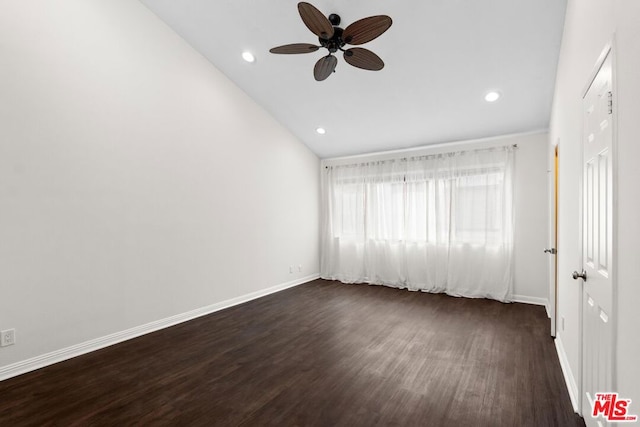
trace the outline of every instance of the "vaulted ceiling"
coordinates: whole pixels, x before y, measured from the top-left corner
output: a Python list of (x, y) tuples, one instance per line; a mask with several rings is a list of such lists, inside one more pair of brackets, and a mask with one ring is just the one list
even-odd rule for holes
[[(220, 0), (140, 0), (320, 157), (324, 158), (541, 130), (548, 127), (566, 0), (433, 0), (427, 1), (339, 0), (310, 0), (324, 14), (336, 13), (342, 17), (342, 28), (357, 20), (371, 15), (388, 15), (394, 20), (391, 28), (381, 36), (363, 46), (379, 54), (386, 66), (380, 71), (368, 71), (352, 67), (339, 55), (336, 71), (327, 80), (319, 82), (313, 78), (313, 66), (327, 51), (296, 55), (277, 55), (269, 53), (269, 48), (290, 43), (318, 43), (318, 38), (302, 23), (296, 1)], [(483, 99), (488, 91), (497, 91), (503, 96), (490, 104)], [(245, 62), (241, 56), (244, 51), (252, 52), (257, 59), (252, 63)], [(318, 126), (327, 129), (323, 136), (316, 132)]]

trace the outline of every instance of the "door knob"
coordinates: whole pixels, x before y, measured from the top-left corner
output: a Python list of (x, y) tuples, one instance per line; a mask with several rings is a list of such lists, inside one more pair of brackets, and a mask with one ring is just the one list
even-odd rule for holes
[(544, 248), (544, 253), (548, 253), (554, 255), (557, 253), (556, 249), (554, 248), (546, 248), (545, 250)]
[(573, 279), (576, 280), (579, 278), (583, 278), (581, 279), (586, 282), (587, 280), (587, 274), (585, 270), (583, 269), (581, 273), (579, 273), (576, 271), (575, 270), (572, 274)]

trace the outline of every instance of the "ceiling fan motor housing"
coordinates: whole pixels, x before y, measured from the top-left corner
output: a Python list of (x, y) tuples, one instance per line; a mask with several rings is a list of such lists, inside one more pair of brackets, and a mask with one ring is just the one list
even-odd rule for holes
[(326, 48), (332, 53), (334, 53), (342, 48), (346, 43), (346, 41), (342, 39), (342, 35), (344, 30), (340, 27), (334, 26), (334, 32), (331, 38), (327, 39), (320, 37), (319, 38), (320, 45)]

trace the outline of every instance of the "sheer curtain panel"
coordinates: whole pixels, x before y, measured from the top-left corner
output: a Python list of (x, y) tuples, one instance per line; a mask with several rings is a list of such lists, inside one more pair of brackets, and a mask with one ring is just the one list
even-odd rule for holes
[(381, 284), (395, 287), (469, 297), (484, 297), (506, 302), (511, 300), (513, 276), (513, 203), (512, 184), (514, 147), (495, 148), (327, 167), (323, 170), (322, 190), (321, 277), (349, 283)]

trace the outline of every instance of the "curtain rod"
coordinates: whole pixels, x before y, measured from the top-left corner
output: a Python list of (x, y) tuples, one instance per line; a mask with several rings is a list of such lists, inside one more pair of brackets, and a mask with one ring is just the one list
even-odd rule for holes
[[(494, 150), (500, 148), (506, 148), (511, 146), (506, 145), (504, 146), (498, 146), (478, 149), (468, 150), (463, 150), (448, 152), (430, 154), (420, 155), (409, 157), (394, 158), (388, 159), (377, 160), (378, 161), (393, 161), (397, 160), (402, 161), (406, 161), (412, 158), (432, 157), (440, 155), (452, 154), (461, 153), (475, 152), (488, 151)], [(337, 166), (356, 165), (370, 163), (370, 162), (363, 162), (361, 163), (351, 163), (353, 164), (346, 163), (343, 165), (335, 165)], [(511, 147), (515, 149), (518, 149), (518, 144), (512, 144)], [(327, 165), (324, 169), (328, 169), (331, 166)], [(376, 162), (376, 160), (372, 160), (371, 162)]]

